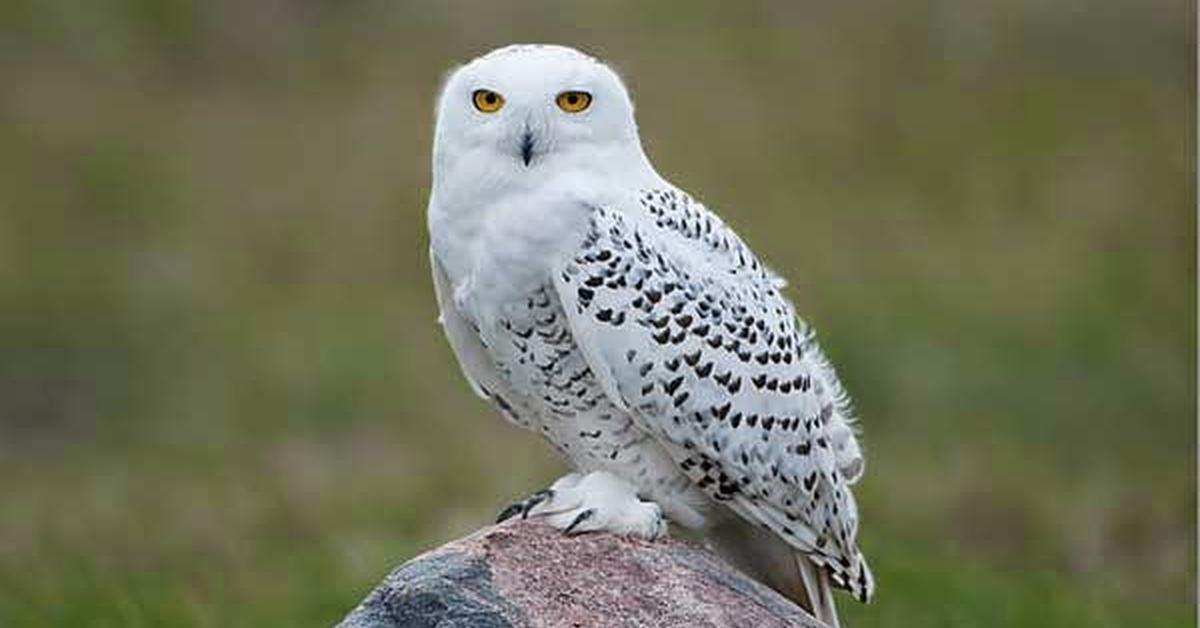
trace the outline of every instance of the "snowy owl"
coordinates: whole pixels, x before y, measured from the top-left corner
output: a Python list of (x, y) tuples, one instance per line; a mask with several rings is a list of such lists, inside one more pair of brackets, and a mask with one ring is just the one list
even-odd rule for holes
[(718, 216), (656, 173), (641, 145), (630, 98), (620, 78), (603, 63), (569, 47), (520, 44), (495, 50), (457, 69), (448, 77), (438, 101), (428, 216), (433, 277), (444, 331), (471, 387), (511, 422), (543, 435), (575, 471), (500, 514), (539, 517), (568, 533), (602, 530), (653, 538), (665, 532), (665, 518), (703, 534), (716, 551), (799, 603), (830, 625), (838, 625), (831, 588), (842, 588), (864, 602), (872, 595), (873, 579), (856, 542), (858, 515), (851, 487), (865, 471), (847, 396), (808, 326), (781, 292), (784, 284)]

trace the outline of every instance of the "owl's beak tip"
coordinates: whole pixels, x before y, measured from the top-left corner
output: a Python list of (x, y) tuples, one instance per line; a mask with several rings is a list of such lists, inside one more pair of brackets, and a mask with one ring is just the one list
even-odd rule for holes
[(534, 151), (535, 144), (533, 134), (530, 130), (526, 129), (522, 134), (520, 140), (520, 151), (522, 160), (525, 166), (528, 166), (532, 160)]

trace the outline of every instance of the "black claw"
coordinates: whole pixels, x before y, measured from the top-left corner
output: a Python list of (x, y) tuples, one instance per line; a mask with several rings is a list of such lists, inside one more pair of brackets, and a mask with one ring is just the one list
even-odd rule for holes
[(520, 514), (522, 519), (527, 518), (531, 510), (539, 504), (549, 499), (553, 496), (553, 491), (549, 489), (543, 489), (534, 493), (527, 498), (513, 503), (500, 512), (496, 519), (496, 523), (500, 523), (517, 515)]
[(549, 489), (545, 489), (537, 491), (533, 494), (524, 502), (524, 506), (521, 513), (523, 519), (527, 518), (534, 507), (552, 498), (553, 496), (553, 491)]
[(516, 502), (511, 504), (502, 510), (498, 515), (495, 522), (497, 523), (501, 523), (522, 512), (523, 508), (523, 502)]
[(563, 531), (565, 535), (572, 535), (576, 527), (593, 516), (595, 514), (595, 510), (590, 508), (581, 512)]

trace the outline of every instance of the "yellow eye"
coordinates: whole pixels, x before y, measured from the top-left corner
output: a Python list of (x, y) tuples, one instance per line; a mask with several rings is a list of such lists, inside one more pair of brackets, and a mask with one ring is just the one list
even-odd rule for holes
[(484, 89), (473, 91), (472, 97), (475, 108), (480, 111), (486, 113), (494, 113), (503, 107), (505, 101), (501, 95), (493, 91)]
[(566, 91), (559, 94), (556, 98), (556, 103), (561, 110), (570, 113), (578, 113), (584, 111), (589, 107), (592, 100), (591, 94), (583, 91)]

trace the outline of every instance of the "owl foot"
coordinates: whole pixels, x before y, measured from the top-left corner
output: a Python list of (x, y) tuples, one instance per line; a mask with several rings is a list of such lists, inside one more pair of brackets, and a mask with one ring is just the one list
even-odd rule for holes
[(598, 471), (583, 475), (575, 473), (565, 476), (554, 483), (543, 498), (525, 511), (526, 515), (540, 518), (569, 535), (595, 531), (603, 531), (649, 539), (653, 539), (665, 534), (667, 525), (658, 504), (639, 499), (635, 488), (624, 480), (608, 472)]

